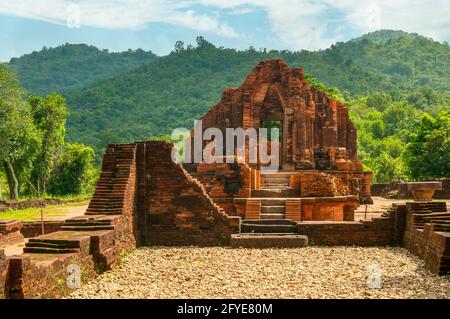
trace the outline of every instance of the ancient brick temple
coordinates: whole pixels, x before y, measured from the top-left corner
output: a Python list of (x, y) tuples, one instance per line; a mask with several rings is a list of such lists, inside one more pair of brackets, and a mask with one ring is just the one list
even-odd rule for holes
[(280, 166), (278, 172), (266, 172), (262, 162), (250, 163), (246, 155), (239, 161), (236, 156), (226, 157), (223, 163), (178, 163), (172, 160), (173, 143), (161, 141), (143, 141), (121, 145), (111, 144), (106, 148), (99, 180), (85, 215), (68, 219), (55, 230), (46, 227), (46, 234), (28, 239), (21, 255), (7, 255), (2, 247), (22, 240), (22, 236), (27, 233), (19, 222), (11, 220), (0, 220), (0, 298), (28, 298), (59, 297), (68, 292), (64, 284), (69, 268), (75, 265), (81, 272), (84, 280), (93, 278), (97, 272), (110, 269), (116, 264), (121, 252), (143, 245), (180, 245), (250, 247), (304, 247), (311, 241), (318, 245), (347, 245), (370, 246), (402, 245), (425, 260), (426, 266), (435, 273), (447, 274), (450, 269), (450, 215), (444, 202), (431, 202), (432, 190), (443, 188), (435, 183), (410, 185), (415, 191), (416, 202), (392, 206), (383, 216), (354, 222), (354, 209), (361, 203), (370, 202), (370, 172), (364, 172), (356, 153), (356, 132), (348, 117), (348, 109), (325, 93), (312, 87), (303, 79), (303, 69), (291, 69), (281, 60), (259, 63), (239, 88), (226, 90), (220, 103), (212, 108), (203, 118), (202, 132), (209, 128), (255, 128), (271, 126), (275, 121), (281, 129)]
[(353, 220), (353, 212), (359, 203), (371, 203), (370, 192), (371, 172), (364, 172), (356, 151), (356, 131), (349, 118), (348, 109), (341, 103), (322, 91), (311, 86), (304, 78), (304, 71), (300, 68), (290, 68), (283, 60), (272, 60), (259, 63), (248, 76), (239, 88), (230, 88), (224, 91), (220, 103), (211, 108), (202, 118), (201, 131), (205, 132), (208, 128), (220, 128), (225, 138), (223, 154), (226, 154), (226, 128), (242, 128), (246, 130), (250, 128), (278, 127), (280, 131), (279, 152), (279, 171), (275, 173), (263, 173), (261, 169), (265, 166), (258, 158), (258, 163), (249, 163), (249, 142), (246, 146), (245, 164), (185, 164), (186, 169), (204, 184), (210, 196), (231, 215), (238, 215), (246, 219), (289, 218), (296, 221), (305, 220)]

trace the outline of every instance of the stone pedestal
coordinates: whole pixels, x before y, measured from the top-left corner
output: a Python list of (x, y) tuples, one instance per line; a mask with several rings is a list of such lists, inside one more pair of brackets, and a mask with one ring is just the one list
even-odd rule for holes
[(413, 196), (414, 201), (429, 202), (431, 202), (434, 194), (436, 190), (442, 190), (442, 183), (440, 182), (412, 182), (410, 183), (403, 183), (403, 185), (406, 185), (408, 191), (410, 191)]

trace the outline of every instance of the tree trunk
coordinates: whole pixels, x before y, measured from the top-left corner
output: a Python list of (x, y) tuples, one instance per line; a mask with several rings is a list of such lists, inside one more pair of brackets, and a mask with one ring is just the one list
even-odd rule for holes
[(18, 200), (19, 196), (18, 191), (18, 181), (14, 171), (14, 169), (10, 161), (8, 160), (9, 161), (4, 161), (4, 167), (6, 172), (7, 180), (9, 188), (9, 198), (12, 200)]

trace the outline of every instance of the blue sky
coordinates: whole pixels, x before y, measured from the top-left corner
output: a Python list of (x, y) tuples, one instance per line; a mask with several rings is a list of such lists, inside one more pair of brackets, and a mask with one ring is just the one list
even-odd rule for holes
[(152, 51), (159, 55), (169, 54), (176, 40), (194, 44), (196, 35), (202, 35), (215, 45), (243, 49), (253, 46), (257, 48), (298, 50), (305, 49), (312, 50), (323, 49), (338, 41), (345, 41), (371, 31), (382, 29), (399, 29), (428, 36), (440, 41), (450, 41), (450, 0), (429, 1), (415, 0), (260, 0), (140, 0), (0, 0), (0, 61), (5, 61), (42, 48), (43, 46), (52, 47), (65, 43), (85, 43), (115, 51), (140, 48)]

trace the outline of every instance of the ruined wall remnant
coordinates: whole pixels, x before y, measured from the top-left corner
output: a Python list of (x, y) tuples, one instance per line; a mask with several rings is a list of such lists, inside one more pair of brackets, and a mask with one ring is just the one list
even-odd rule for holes
[(232, 233), (239, 232), (239, 218), (227, 216), (220, 207), (213, 202), (200, 182), (194, 178), (179, 164), (174, 163), (171, 158), (172, 143), (154, 141), (138, 143), (138, 161), (137, 166), (140, 173), (138, 177), (138, 214), (140, 222), (142, 240), (151, 245), (187, 245), (192, 244), (204, 246), (229, 244)]
[(435, 273), (443, 275), (448, 273), (450, 269), (450, 212), (447, 212), (446, 202), (406, 202), (407, 215), (406, 220), (406, 227), (404, 235), (404, 246), (414, 254), (425, 260), (426, 267)]

